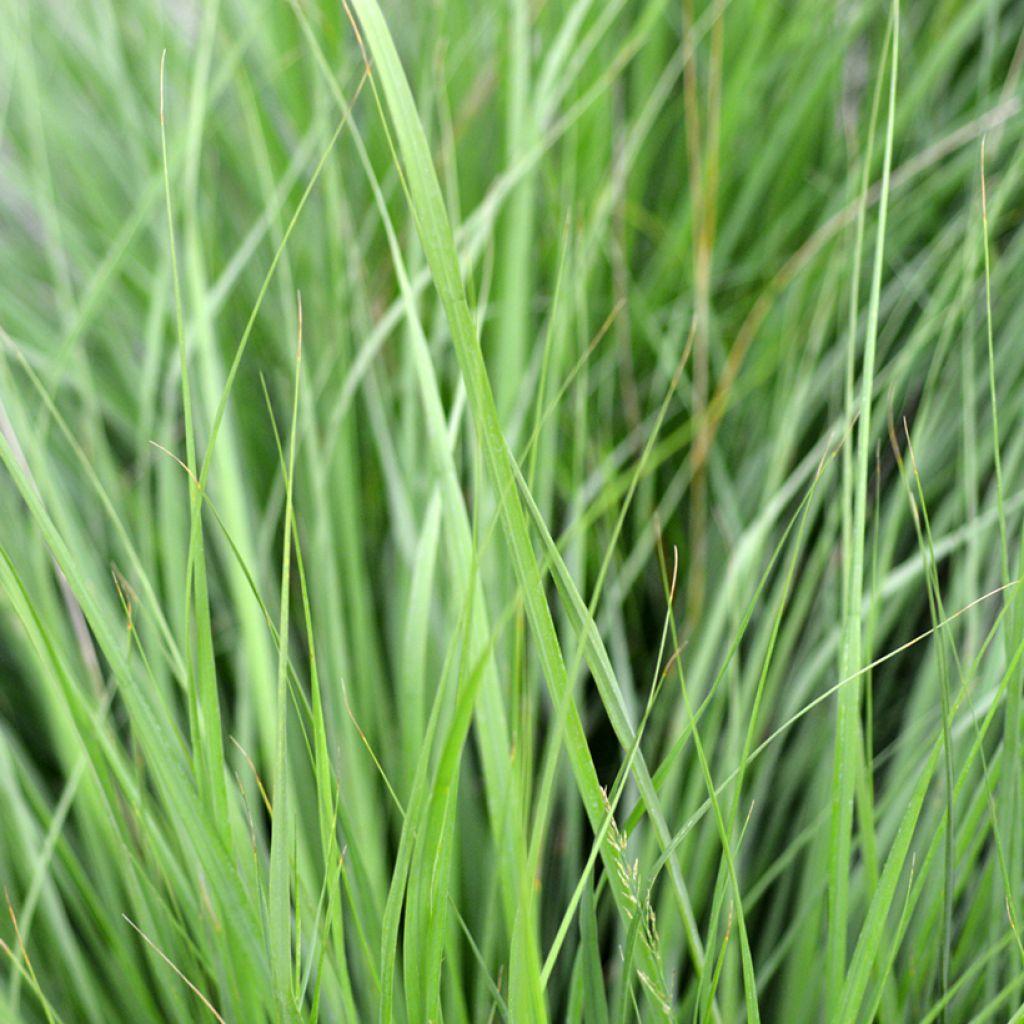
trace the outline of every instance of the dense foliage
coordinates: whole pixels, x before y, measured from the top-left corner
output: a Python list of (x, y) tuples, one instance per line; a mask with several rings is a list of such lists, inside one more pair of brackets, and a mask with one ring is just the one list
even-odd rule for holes
[(1023, 598), (1018, 597), (1024, 493), (1023, 5), (1014, 0), (493, 0), (87, 0), (0, 0), (0, 878), (9, 902), (0, 926), (0, 1021), (98, 1024), (176, 1021), (668, 1021), (899, 1022), (1024, 1020)]

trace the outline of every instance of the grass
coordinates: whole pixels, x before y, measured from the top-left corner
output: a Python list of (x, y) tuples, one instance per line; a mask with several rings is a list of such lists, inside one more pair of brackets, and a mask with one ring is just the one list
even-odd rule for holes
[(284, 0), (75, 5), (0, 0), (8, 44), (0, 54), (0, 554), (0, 1019), (13, 1022), (189, 1021), (968, 1022), (1024, 1020), (1021, 532), (1024, 492), (1022, 243), (1024, 11), (1012, 0), (862, 4), (744, 0), (548, 0), (504, 3)]

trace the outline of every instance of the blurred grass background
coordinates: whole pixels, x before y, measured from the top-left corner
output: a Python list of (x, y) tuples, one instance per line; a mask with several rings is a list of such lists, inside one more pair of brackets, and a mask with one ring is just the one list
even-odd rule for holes
[(429, 0), (173, 0), (0, 0), (0, 868), (7, 906), (0, 928), (0, 1021), (281, 1021), (1024, 1021), (1022, 718), (1024, 610), (1020, 602), (1024, 355), (1022, 92), (1024, 6), (1015, 0), (790, 0)]

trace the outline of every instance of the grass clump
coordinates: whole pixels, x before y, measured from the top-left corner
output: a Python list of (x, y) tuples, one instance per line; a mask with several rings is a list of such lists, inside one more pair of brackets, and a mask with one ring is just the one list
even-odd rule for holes
[(1024, 350), (1013, 342), (1021, 328), (1024, 19), (1014, 2), (865, 5), (718, 0), (503, 3), (283, 0), (77, 5), (0, 0), (8, 40), (0, 64), (0, 870), (8, 907), (0, 933), (0, 1021), (229, 1021), (952, 1021), (1019, 1020), (1024, 993), (1021, 706), (1024, 613), (1020, 607)]

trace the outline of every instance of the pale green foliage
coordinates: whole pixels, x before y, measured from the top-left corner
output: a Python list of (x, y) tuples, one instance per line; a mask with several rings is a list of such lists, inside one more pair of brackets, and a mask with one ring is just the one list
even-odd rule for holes
[(0, 880), (9, 901), (0, 929), (0, 1022), (185, 1022), (784, 1021), (788, 1024), (1017, 1020), (1024, 993), (1021, 753), (1024, 616), (1019, 597), (1024, 429), (1022, 98), (1024, 11), (1016, 0), (908, 0), (883, 6), (823, 0), (432, 0), (0, 1)]

